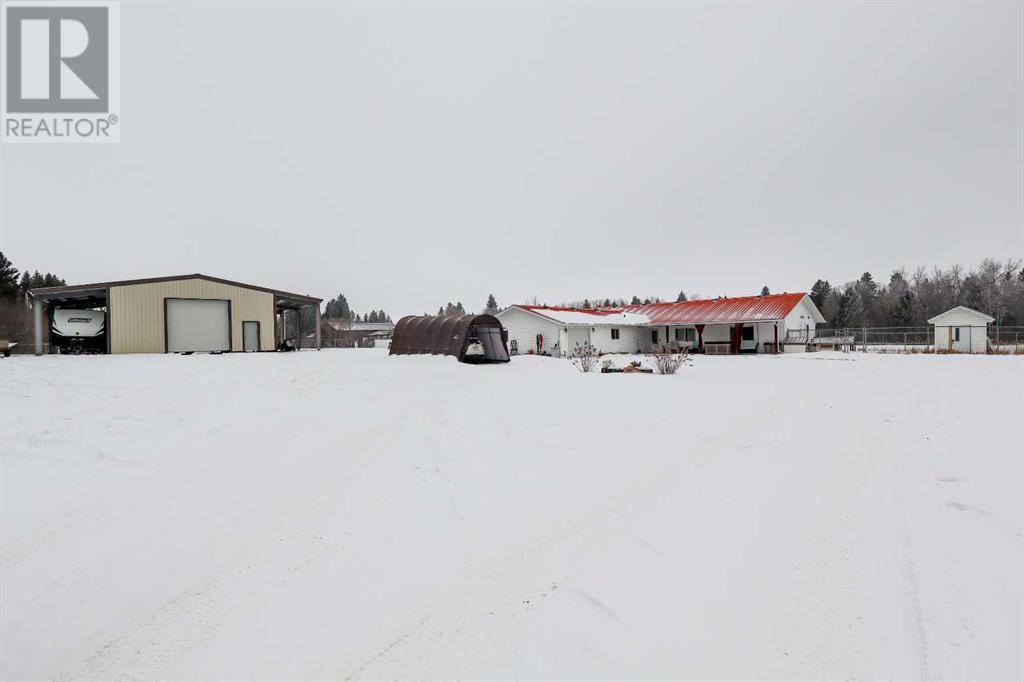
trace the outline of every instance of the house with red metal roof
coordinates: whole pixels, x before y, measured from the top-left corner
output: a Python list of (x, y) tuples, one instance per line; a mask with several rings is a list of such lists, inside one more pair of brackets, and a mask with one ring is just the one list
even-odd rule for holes
[(522, 305), (513, 305), (497, 315), (508, 332), (510, 352), (514, 354), (532, 353), (562, 357), (572, 356), (579, 347), (589, 344), (602, 353), (644, 353), (661, 350), (687, 350), (712, 354), (803, 352), (817, 324), (826, 321), (806, 292), (750, 296), (589, 309)]

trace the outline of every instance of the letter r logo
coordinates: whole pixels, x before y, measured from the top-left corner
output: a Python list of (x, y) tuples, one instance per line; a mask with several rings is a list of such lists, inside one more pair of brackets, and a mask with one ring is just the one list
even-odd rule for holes
[(6, 108), (9, 113), (83, 113), (108, 111), (109, 77), (109, 28), (107, 7), (70, 6), (66, 7), (41, 6), (35, 7), (15, 6), (6, 8)]

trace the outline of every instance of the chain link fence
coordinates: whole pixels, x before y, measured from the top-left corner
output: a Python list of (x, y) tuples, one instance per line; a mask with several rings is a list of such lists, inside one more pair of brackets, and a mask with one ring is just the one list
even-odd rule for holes
[[(824, 348), (834, 348), (845, 350), (904, 353), (913, 353), (936, 352), (934, 327), (930, 326), (920, 327), (889, 327), (833, 328), (821, 327), (809, 332), (800, 332), (801, 336), (806, 336), (809, 344)], [(987, 348), (990, 353), (1024, 354), (1024, 326), (989, 325), (987, 331)]]

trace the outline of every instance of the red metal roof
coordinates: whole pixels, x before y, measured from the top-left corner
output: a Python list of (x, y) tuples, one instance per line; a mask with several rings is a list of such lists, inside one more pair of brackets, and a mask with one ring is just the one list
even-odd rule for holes
[(804, 297), (807, 293), (787, 293), (742, 297), (625, 306), (624, 311), (647, 314), (652, 324), (704, 324), (748, 322), (777, 320), (785, 318)]

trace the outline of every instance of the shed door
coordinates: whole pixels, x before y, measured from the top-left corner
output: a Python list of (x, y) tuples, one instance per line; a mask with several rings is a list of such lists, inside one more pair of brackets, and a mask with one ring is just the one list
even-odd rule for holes
[(166, 326), (167, 352), (197, 352), (230, 351), (230, 316), (229, 301), (223, 300), (166, 299)]
[(246, 352), (258, 352), (260, 349), (260, 325), (259, 321), (242, 321), (243, 339), (243, 350)]

